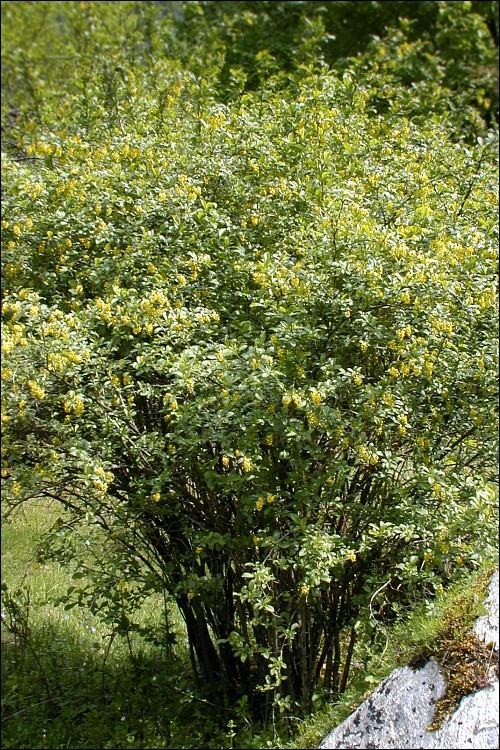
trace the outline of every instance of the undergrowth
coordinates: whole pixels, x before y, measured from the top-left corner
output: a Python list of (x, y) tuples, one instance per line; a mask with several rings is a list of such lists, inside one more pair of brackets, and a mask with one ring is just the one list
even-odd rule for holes
[(252, 723), (243, 701), (228, 710), (209, 701), (192, 679), (182, 621), (173, 607), (169, 617), (175, 638), (161, 641), (163, 602), (155, 595), (141, 605), (140, 622), (156, 628), (157, 641), (146, 641), (136, 631), (127, 638), (101, 622), (87, 608), (76, 607), (68, 611), (54, 604), (70, 584), (70, 566), (47, 560), (40, 564), (40, 542), (44, 529), (54, 521), (54, 507), (47, 503), (27, 506), (2, 528), (2, 746), (6, 748), (263, 748), (313, 748), (372, 692), (373, 688), (396, 667), (408, 664), (416, 668), (432, 657), (442, 665), (449, 689), (437, 704), (435, 719), (429, 729), (436, 729), (463, 696), (484, 686), (494, 657), (491, 645), (481, 643), (470, 633), (475, 619), (485, 611), (483, 603), (493, 568), (490, 561), (432, 601), (422, 603), (393, 627), (380, 625), (369, 648), (355, 654), (350, 682), (337, 704), (319, 699), (313, 712), (305, 720), (278, 716), (266, 732)]

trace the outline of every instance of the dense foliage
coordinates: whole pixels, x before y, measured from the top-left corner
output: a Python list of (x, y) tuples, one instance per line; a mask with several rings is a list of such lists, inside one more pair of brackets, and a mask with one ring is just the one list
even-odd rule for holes
[[(266, 78), (267, 70), (262, 64), (263, 56), (274, 68), (292, 70), (302, 63), (302, 54), (305, 48), (314, 49), (330, 64), (342, 68), (351, 64), (355, 55), (365, 52), (373, 39), (387, 41), (394, 33), (399, 40), (399, 50), (392, 59), (399, 84), (413, 86), (424, 80), (432, 79), (435, 85), (449, 88), (452, 95), (468, 102), (478, 109), (489, 124), (498, 119), (498, 52), (499, 2), (465, 2), (405, 1), (377, 2), (373, 0), (322, 2), (301, 1), (297, 2), (268, 1), (260, 2), (223, 0), (219, 2), (202, 2), (203, 14), (198, 19), (198, 33), (203, 33), (207, 24), (214, 25), (225, 41), (224, 62), (219, 78), (220, 91), (231, 91), (233, 69), (245, 69), (245, 85), (250, 88), (256, 87)], [(186, 39), (192, 31), (192, 15), (198, 15), (197, 3), (189, 9)], [(403, 62), (405, 47), (412, 50), (412, 61), (407, 64)]]
[[(432, 58), (421, 39), (406, 42), (397, 29), (337, 71), (317, 57), (317, 30), (294, 46), (294, 69), (262, 50), (255, 57), (264, 72), (260, 85), (248, 86), (242, 69), (231, 68), (230, 95), (213, 82), (227, 80), (228, 47), (205, 18), (223, 3), (177, 3), (182, 19), (156, 3), (8, 3), (3, 3), (6, 102), (3, 165), (3, 470), (6, 497), (14, 506), (35, 495), (58, 498), (70, 516), (53, 527), (53, 548), (63, 554), (78, 518), (105, 530), (107, 562), (92, 590), (82, 589), (75, 595), (132, 628), (134, 605), (151, 590), (165, 590), (185, 618), (194, 674), (218, 702), (247, 697), (254, 715), (267, 719), (271, 710), (309, 711), (319, 690), (336, 697), (345, 688), (356, 638), (367, 638), (378, 621), (419, 597), (432, 594), (462, 566), (473, 568), (495, 539), (494, 507), (488, 483), (495, 478), (497, 454), (496, 379), (497, 139), (465, 96), (457, 113), (438, 58)], [(305, 28), (309, 3), (241, 3), (249, 25), (260, 4), (295, 14)], [(401, 78), (424, 55), (427, 75), (410, 87)], [(30, 42), (17, 47), (23, 13)], [(185, 39), (188, 23), (199, 44), (191, 51)], [(451, 6), (475, 3), (431, 3), (454, 18)], [(59, 53), (47, 71), (49, 45)], [(45, 38), (33, 20), (47, 24)]]

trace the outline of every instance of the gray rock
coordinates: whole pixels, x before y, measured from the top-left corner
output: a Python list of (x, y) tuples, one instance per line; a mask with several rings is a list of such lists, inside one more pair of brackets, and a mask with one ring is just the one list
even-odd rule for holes
[(478, 637), (486, 642), (493, 642), (496, 650), (499, 651), (499, 572), (497, 571), (492, 577), (489, 587), (489, 594), (486, 602), (487, 614), (479, 618), (476, 622), (474, 629)]
[[(483, 749), (495, 749), (499, 747), (499, 682), (490, 671), (491, 685), (473, 694), (464, 697), (451, 717), (444, 722), (441, 729), (430, 732), (425, 728), (432, 722), (436, 701), (445, 693), (445, 682), (439, 665), (431, 659), (422, 669), (414, 671), (407, 667), (397, 669), (344, 721), (325, 738), (319, 747), (323, 750), (348, 748), (363, 750), (415, 750), (431, 748), (458, 750), (462, 748)], [(474, 629), (478, 637), (495, 644), (498, 651), (498, 617), (499, 579), (497, 571), (490, 584), (487, 602), (488, 614), (478, 619)]]

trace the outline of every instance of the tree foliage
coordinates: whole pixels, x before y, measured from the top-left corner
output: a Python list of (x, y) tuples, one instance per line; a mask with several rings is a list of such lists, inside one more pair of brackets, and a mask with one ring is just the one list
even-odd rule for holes
[[(199, 34), (206, 28), (206, 24), (215, 25), (225, 42), (224, 62), (219, 79), (222, 91), (232, 90), (235, 70), (244, 70), (247, 88), (257, 87), (267, 78), (270, 61), (274, 68), (292, 70), (300, 66), (305, 48), (322, 56), (330, 66), (342, 69), (358, 55), (366, 55), (373, 41), (397, 39), (398, 53), (392, 58), (403, 86), (413, 86), (430, 75), (452, 91), (454, 97), (473, 105), (489, 124), (498, 119), (498, 2), (442, 2), (414, 1), (378, 2), (370, 0), (325, 2), (249, 1), (223, 1), (191, 3), (188, 11), (186, 39), (192, 30), (192, 16), (197, 16)], [(404, 57), (413, 46), (418, 57), (417, 65), (406, 65)]]
[[(6, 497), (14, 506), (35, 495), (58, 498), (71, 516), (104, 529), (109, 566), (100, 572), (100, 589), (80, 592), (81, 602), (133, 598), (155, 589), (169, 592), (185, 618), (195, 676), (222, 701), (248, 695), (257, 714), (266, 717), (272, 707), (308, 711), (318, 689), (337, 696), (345, 687), (355, 640), (367, 634), (381, 616), (435, 590), (462, 566), (474, 567), (494, 536), (494, 511), (487, 481), (494, 478), (497, 454), (496, 375), (497, 139), (470, 116), (467, 137), (446, 86), (433, 88), (431, 76), (408, 89), (399, 75), (421, 48), (396, 37), (335, 72), (302, 45), (302, 61), (293, 72), (260, 55), (268, 74), (264, 85), (249, 89), (235, 71), (232, 97), (222, 100), (215, 83), (223, 74), (228, 52), (219, 35), (206, 31), (190, 54), (173, 16), (152, 3), (63, 3), (2, 3), (7, 22), (6, 75), (10, 107), (17, 97), (19, 111), (8, 122), (9, 147), (3, 155), (3, 470)], [(17, 48), (13, 19), (24, 13), (53, 29), (43, 42)], [(53, 37), (73, 62), (55, 61), (47, 91), (41, 79), (47, 46)], [(189, 3), (181, 21), (197, 31), (206, 4)], [(71, 526), (53, 528), (56, 546)]]

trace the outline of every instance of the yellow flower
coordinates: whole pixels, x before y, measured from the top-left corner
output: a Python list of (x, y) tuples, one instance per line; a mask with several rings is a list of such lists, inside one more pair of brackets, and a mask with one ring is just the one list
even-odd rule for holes
[(365, 445), (361, 445), (358, 449), (358, 454), (363, 461), (368, 461), (369, 457), (369, 453), (366, 446)]
[(307, 596), (310, 590), (310, 587), (307, 585), (302, 585), (300, 589), (300, 592), (302, 596)]
[(230, 463), (230, 459), (227, 455), (223, 455), (222, 458), (222, 462), (223, 466), (227, 468), (228, 467)]
[(423, 368), (424, 375), (429, 378), (432, 376), (434, 367), (434, 363), (428, 360), (424, 363), (422, 370)]
[(10, 352), (14, 347), (14, 343), (11, 341), (3, 341), (1, 345), (1, 351), (5, 354), (9, 354)]
[(322, 399), (320, 394), (315, 388), (312, 392), (311, 397), (313, 404), (318, 405), (321, 403)]
[(306, 416), (309, 424), (311, 428), (313, 428), (317, 426), (319, 420), (318, 419), (317, 415), (313, 412), (307, 412)]
[(261, 511), (264, 505), (264, 499), (261, 497), (259, 497), (256, 502), (255, 504), (256, 510)]
[(199, 554), (202, 552), (203, 548), (201, 546), (197, 546), (195, 549), (195, 551), (198, 555)]
[(158, 492), (157, 492), (153, 494), (152, 497), (153, 502), (157, 503), (160, 502), (161, 498), (161, 494)]
[(252, 461), (248, 458), (246, 457), (242, 459), (241, 467), (244, 473), (246, 473), (250, 472), (253, 467)]
[(45, 393), (44, 389), (40, 386), (33, 380), (29, 380), (27, 384), (31, 394), (33, 398), (40, 400), (44, 399)]

